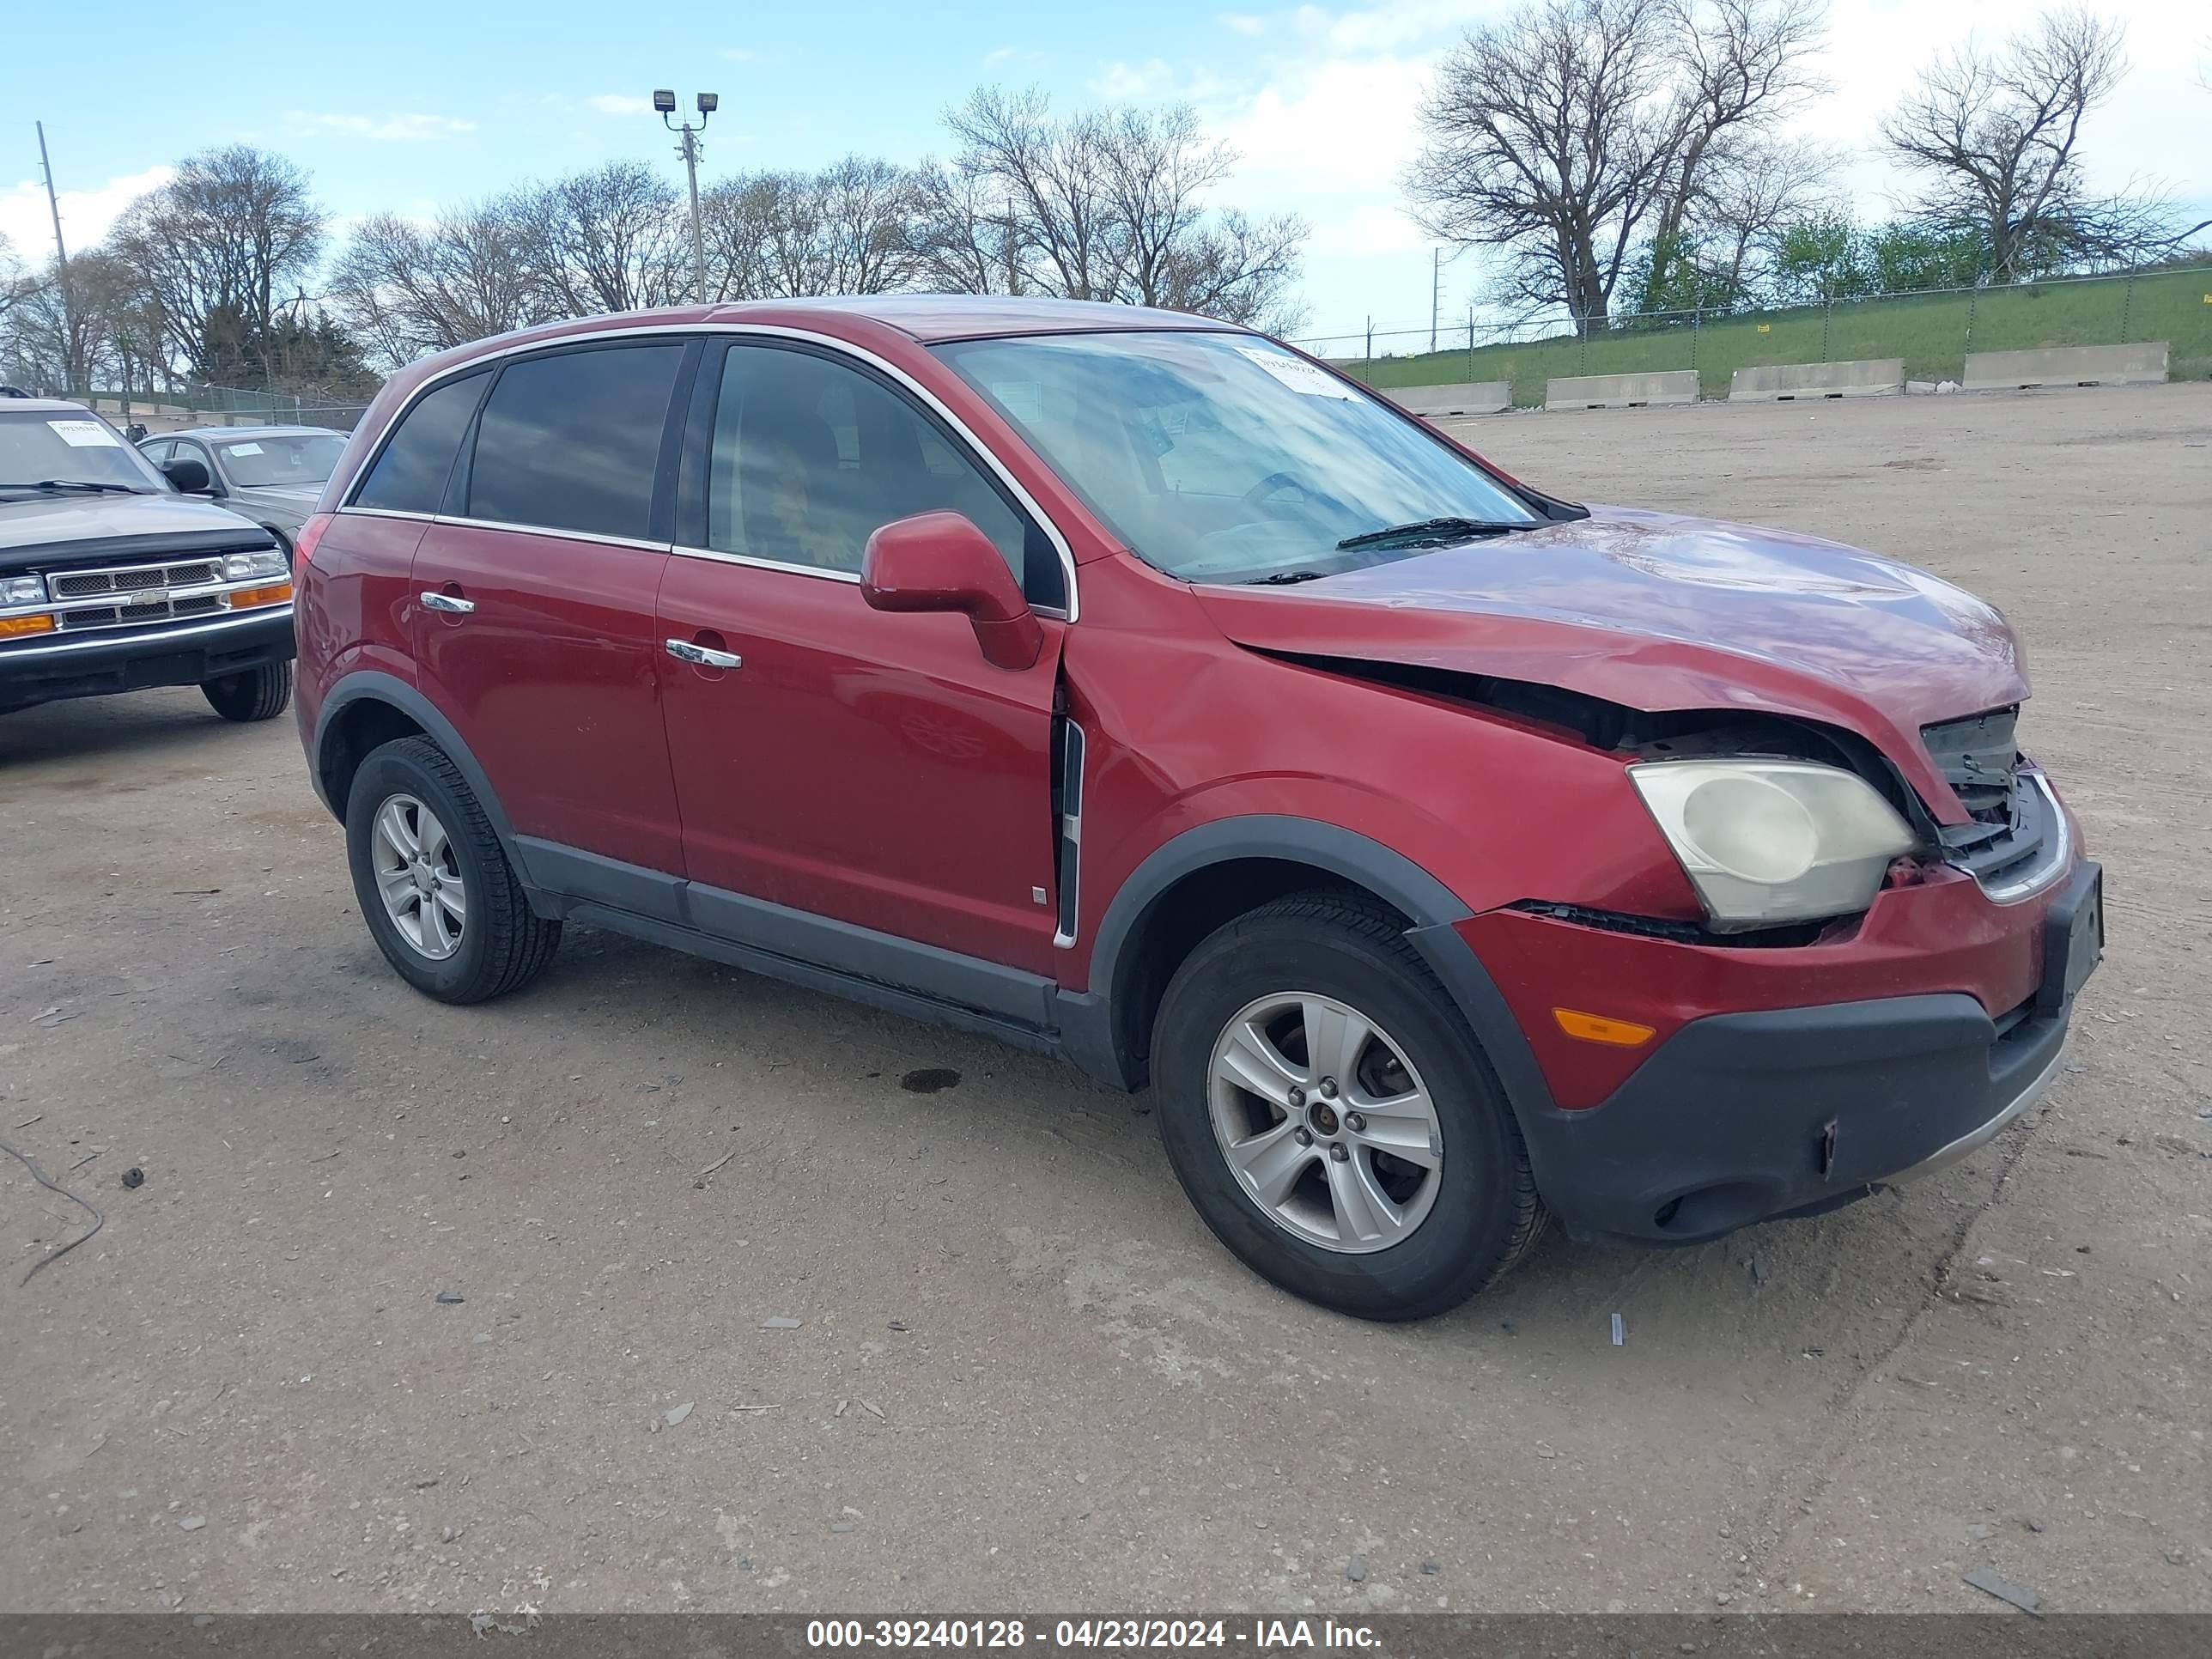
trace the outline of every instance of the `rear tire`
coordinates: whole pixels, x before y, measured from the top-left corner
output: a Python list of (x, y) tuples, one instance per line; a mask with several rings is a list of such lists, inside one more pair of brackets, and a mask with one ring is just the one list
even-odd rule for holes
[(542, 973), (558, 945), (562, 925), (534, 913), (483, 808), (452, 760), (428, 738), (410, 737), (384, 744), (365, 757), (353, 781), (345, 812), (349, 858), (358, 902), (380, 948), (399, 975), (427, 996), (456, 1005), (473, 1004), (518, 990)]
[(273, 719), (285, 711), (290, 704), (294, 685), (294, 665), (289, 659), (240, 672), (204, 683), (201, 689), (212, 708), (224, 719), (237, 722), (258, 722)]
[(1545, 1220), (1520, 1131), (1495, 1073), (1451, 1000), (1403, 934), (1403, 921), (1349, 896), (1320, 892), (1290, 896), (1231, 921), (1199, 945), (1173, 977), (1160, 1008), (1152, 1053), (1158, 1121), (1170, 1159), (1188, 1195), (1216, 1236), (1257, 1273), (1294, 1294), (1353, 1316), (1389, 1321), (1425, 1318), (1447, 1310), (1492, 1284), (1528, 1252)]

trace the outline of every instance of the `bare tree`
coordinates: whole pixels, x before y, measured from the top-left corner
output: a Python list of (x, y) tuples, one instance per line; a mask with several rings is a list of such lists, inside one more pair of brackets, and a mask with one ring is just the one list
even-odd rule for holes
[(426, 354), (551, 319), (550, 287), (531, 264), (526, 204), (510, 195), (459, 209), (425, 226), (390, 215), (375, 216), (356, 228), (331, 272), (331, 289), (342, 316), (372, 353), (393, 368)]
[(1509, 258), (1500, 296), (1533, 310), (1565, 306), (1583, 330), (1601, 327), (1629, 252), (1670, 193), (1680, 114), (1668, 94), (1665, 8), (1656, 0), (1541, 0), (1498, 23), (1476, 28), (1445, 60), (1421, 114), (1426, 142), (1405, 179), (1423, 227), (1449, 241), (1500, 248)]
[(1744, 180), (1723, 181), (1729, 167), (1757, 154), (1758, 142), (1820, 86), (1807, 67), (1820, 40), (1824, 12), (1815, 0), (1537, 0), (1500, 22), (1476, 28), (1446, 60), (1421, 113), (1426, 142), (1405, 179), (1424, 228), (1452, 242), (1498, 248), (1508, 256), (1501, 297), (1532, 310), (1564, 306), (1584, 330), (1602, 327), (1632, 252), (1649, 242), (1665, 258), (1696, 228), (1699, 215), (1723, 195), (1741, 197)]
[(1277, 336), (1291, 334), (1304, 325), (1305, 312), (1294, 295), (1309, 227), (1296, 216), (1281, 215), (1255, 221), (1239, 210), (1227, 210), (1179, 240), (1167, 253), (1154, 304), (1255, 327)]
[(1780, 141), (1757, 137), (1730, 146), (1709, 166), (1691, 223), (1709, 270), (1724, 289), (1740, 294), (1749, 289), (1757, 270), (1765, 266), (1784, 228), (1840, 205), (1834, 181), (1843, 160), (1832, 148), (1808, 141)]
[(1990, 52), (1972, 43), (1937, 59), (1881, 126), (1882, 144), (1902, 165), (1929, 181), (1916, 210), (1927, 219), (1980, 234), (1989, 244), (1992, 281), (2008, 283), (2076, 262), (2139, 253), (2165, 240), (2163, 204), (2136, 195), (2099, 200), (2087, 189), (2079, 144), (2087, 112), (2108, 99), (2126, 72), (2122, 28), (2085, 10), (2051, 11)]
[(203, 380), (217, 382), (241, 378), (266, 381), (270, 372), (268, 346), (278, 316), (316, 265), (323, 240), (324, 216), (309, 194), (307, 175), (285, 158), (241, 144), (188, 156), (173, 180), (132, 203), (111, 238), (111, 249), (137, 273), (161, 319), (166, 347)]
[(1757, 141), (1826, 87), (1809, 69), (1825, 33), (1824, 0), (1672, 0), (1663, 22), (1671, 40), (1678, 125), (1673, 175), (1656, 219), (1653, 240), (1664, 245), (1692, 228), (1700, 209), (1721, 194), (1743, 198), (1747, 179), (1728, 177), (1765, 149)]
[(26, 299), (40, 286), (39, 281), (25, 268), (5, 234), (0, 233), (0, 324), (3, 324), (9, 311)]
[(1113, 283), (1104, 136), (1097, 119), (1055, 120), (1047, 98), (1035, 88), (1016, 94), (986, 87), (945, 116), (946, 125), (963, 148), (955, 165), (1003, 201), (1020, 228), (1013, 241), (1021, 257), (1018, 281), (1022, 289), (1085, 300), (1111, 298)]
[(1096, 122), (1102, 189), (1109, 212), (1108, 241), (1120, 289), (1126, 298), (1151, 307), (1172, 304), (1178, 272), (1189, 267), (1189, 246), (1199, 237), (1206, 216), (1200, 195), (1226, 177), (1236, 157), (1227, 146), (1204, 139), (1193, 109), (1173, 106), (1154, 114), (1129, 106), (1103, 113)]
[(690, 293), (688, 226), (673, 186), (642, 162), (615, 161), (524, 192), (517, 200), (516, 214), (529, 264), (544, 287), (552, 314), (566, 317), (670, 305)]
[(917, 201), (913, 180), (907, 172), (887, 161), (851, 155), (815, 175), (808, 183), (819, 204), (821, 285), (812, 291), (826, 294), (878, 294), (909, 287), (919, 269), (910, 228)]
[(1010, 194), (997, 186), (989, 176), (957, 164), (942, 164), (933, 158), (924, 161), (913, 176), (914, 208), (910, 230), (917, 281), (928, 289), (945, 292), (1021, 294), (1029, 291), (1022, 274), (1027, 255), (1020, 219), (1014, 211)]
[(1237, 159), (1229, 147), (1207, 140), (1189, 108), (1109, 107), (1065, 118), (1054, 117), (1042, 93), (983, 88), (945, 118), (962, 147), (950, 166), (927, 166), (915, 187), (921, 270), (951, 286), (1199, 310), (1234, 321), (1289, 318), (1285, 299), (1296, 280), (1307, 228), (1292, 215), (1255, 222), (1241, 213), (1208, 207), (1207, 195), (1227, 178)]

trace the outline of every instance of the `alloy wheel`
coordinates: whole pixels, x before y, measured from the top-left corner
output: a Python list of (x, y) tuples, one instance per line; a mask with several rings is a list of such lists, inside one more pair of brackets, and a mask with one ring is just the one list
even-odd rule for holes
[(380, 805), (374, 821), (371, 853), (376, 885), (390, 921), (409, 945), (428, 960), (445, 960), (461, 946), (467, 918), (466, 893), (453, 844), (442, 823), (426, 804), (410, 794), (394, 794)]
[(1429, 1217), (1438, 1188), (1445, 1152), (1433, 1099), (1401, 1045), (1374, 1021), (1341, 1000), (1310, 992), (1285, 991), (1252, 1001), (1229, 1022), (1216, 1042), (1208, 1080), (1210, 1117), (1219, 1150), (1243, 1188), (1275, 1223), (1311, 1244), (1348, 1255), (1381, 1250), (1402, 1243)]

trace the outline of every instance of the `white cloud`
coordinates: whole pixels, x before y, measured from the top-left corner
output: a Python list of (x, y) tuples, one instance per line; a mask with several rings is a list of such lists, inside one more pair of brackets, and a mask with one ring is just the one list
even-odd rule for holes
[(1119, 60), (1105, 64), (1089, 83), (1089, 88), (1097, 98), (1112, 102), (1155, 103), (1170, 101), (1204, 105), (1237, 95), (1244, 90), (1243, 83), (1224, 78), (1205, 68), (1188, 68), (1180, 71), (1157, 57), (1136, 64)]
[(650, 96), (615, 94), (601, 94), (588, 98), (586, 101), (589, 107), (606, 115), (626, 117), (641, 115), (650, 116), (655, 112)]
[[(114, 177), (94, 189), (61, 191), (58, 198), (65, 241), (70, 249), (80, 251), (96, 246), (133, 199), (168, 182), (175, 174), (175, 167), (164, 164), (135, 173)], [(0, 191), (0, 229), (16, 257), (31, 264), (43, 264), (52, 253), (52, 225), (44, 184), (33, 179)]]
[(727, 48), (721, 51), (720, 55), (725, 60), (736, 64), (750, 64), (759, 60), (761, 55), (757, 50), (750, 48)]
[(1266, 18), (1255, 15), (1234, 13), (1224, 13), (1219, 15), (1218, 21), (1224, 27), (1235, 33), (1249, 37), (1256, 37), (1264, 33), (1267, 27)]
[(986, 54), (981, 61), (982, 66), (987, 69), (997, 66), (1011, 60), (1018, 55), (1018, 49), (1010, 46), (996, 47)]
[(1106, 64), (1091, 82), (1091, 89), (1102, 98), (1115, 101), (1147, 100), (1164, 96), (1174, 82), (1174, 72), (1164, 60), (1156, 58), (1136, 64), (1120, 60)]
[(441, 138), (475, 131), (477, 124), (473, 120), (422, 112), (403, 112), (379, 116), (292, 111), (285, 117), (293, 130), (300, 134), (326, 133), (377, 141), (413, 142)]

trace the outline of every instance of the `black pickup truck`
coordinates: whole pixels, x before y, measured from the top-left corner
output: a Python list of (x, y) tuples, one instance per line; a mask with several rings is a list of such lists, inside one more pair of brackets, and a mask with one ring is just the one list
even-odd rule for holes
[(199, 685), (216, 714), (236, 721), (270, 720), (289, 707), (293, 684), (293, 592), (288, 555), (266, 529), (206, 501), (185, 497), (105, 420), (79, 404), (32, 398), (9, 388), (0, 393), (0, 714), (48, 701), (166, 686)]

